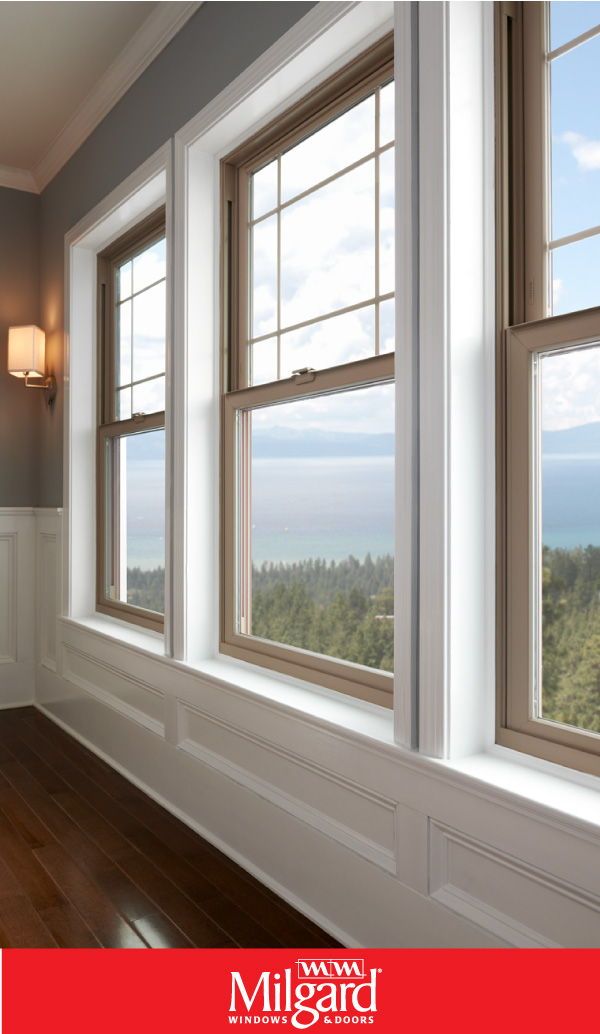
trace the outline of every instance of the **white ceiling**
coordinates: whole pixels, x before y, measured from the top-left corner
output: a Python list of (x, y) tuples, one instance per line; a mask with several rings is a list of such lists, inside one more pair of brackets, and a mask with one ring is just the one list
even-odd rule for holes
[[(0, 183), (40, 190), (82, 141), (199, 5), (195, 3), (109, 2), (0, 2)], [(18, 170), (27, 170), (31, 175), (31, 185), (23, 176), (18, 183)]]

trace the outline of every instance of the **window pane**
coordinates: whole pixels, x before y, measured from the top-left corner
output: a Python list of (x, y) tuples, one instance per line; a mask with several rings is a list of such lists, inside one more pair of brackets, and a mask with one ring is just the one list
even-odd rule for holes
[(394, 432), (394, 389), (392, 383), (266, 407), (251, 414), (251, 497), (249, 501), (251, 592), (251, 635), (389, 672), (393, 670)]
[(544, 356), (540, 360), (541, 399), (542, 627), (542, 692), (537, 711), (540, 717), (595, 732), (600, 733), (600, 344)]
[(118, 385), (131, 383), (132, 378), (132, 361), (131, 342), (132, 320), (132, 301), (126, 301), (117, 306), (117, 354), (116, 361)]
[(554, 50), (600, 23), (600, 3), (593, 0), (553, 0), (550, 5), (550, 25), (551, 49)]
[(133, 297), (133, 381), (163, 373), (165, 369), (166, 298), (165, 281)]
[(395, 111), (394, 84), (392, 81), (380, 90), (380, 139), (379, 144), (382, 146), (392, 141), (395, 135), (395, 124), (394, 126)]
[(552, 238), (556, 239), (600, 224), (600, 37), (596, 37), (562, 56), (551, 63), (551, 129), (552, 151)]
[(263, 336), (277, 329), (277, 214), (254, 225), (251, 231), (251, 252), (252, 260), (251, 283), (251, 337)]
[(380, 276), (379, 293), (384, 294), (394, 291), (395, 247), (394, 224), (394, 187), (394, 159), (393, 148), (380, 155)]
[(132, 264), (130, 260), (119, 267), (117, 278), (117, 295), (119, 300), (127, 298), (131, 295), (132, 289)]
[(107, 483), (109, 503), (106, 516), (107, 546), (107, 574), (115, 580), (106, 586), (107, 597), (162, 614), (164, 610), (165, 520), (165, 431), (161, 429), (109, 440), (107, 444)]
[(285, 153), (281, 159), (281, 179), (282, 201), (287, 201), (375, 150), (375, 101), (372, 95), (337, 118)]
[(249, 384), (256, 385), (267, 383), (277, 380), (277, 338), (273, 337), (259, 342), (250, 346), (250, 358), (251, 368), (249, 372)]
[(149, 414), (158, 412), (162, 412), (165, 408), (165, 376), (140, 383), (133, 386), (132, 393), (133, 397), (132, 404), (134, 413), (142, 413)]
[(255, 219), (277, 207), (278, 201), (277, 170), (278, 162), (275, 160), (251, 176), (251, 218)]
[(133, 259), (133, 292), (138, 292), (166, 277), (166, 238), (162, 239), (144, 251)]
[(379, 311), (380, 326), (379, 327), (379, 349), (380, 353), (393, 352), (395, 349), (395, 299), (388, 299), (380, 304)]
[(575, 311), (600, 304), (600, 234), (551, 251), (552, 300), (552, 311), (554, 315)]
[(282, 211), (282, 280), (281, 287), (282, 326), (290, 326), (367, 299), (374, 296), (374, 182), (375, 168), (372, 160)]
[(132, 394), (130, 386), (117, 391), (116, 420), (123, 420), (130, 419), (132, 414)]
[(281, 335), (281, 378), (290, 377), (295, 370), (305, 367), (320, 369), (366, 358), (375, 354), (375, 320), (374, 307), (370, 306), (364, 309), (357, 310)]

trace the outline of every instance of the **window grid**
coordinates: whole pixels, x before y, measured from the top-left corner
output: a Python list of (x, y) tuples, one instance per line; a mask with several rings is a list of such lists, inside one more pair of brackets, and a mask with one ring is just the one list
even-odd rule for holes
[(552, 72), (555, 62), (578, 47), (583, 46), (600, 35), (600, 23), (562, 44), (554, 50), (550, 49), (550, 3), (544, 3), (545, 22), (544, 26), (545, 46), (546, 109), (549, 114), (548, 123), (548, 140), (546, 148), (546, 157), (548, 172), (548, 183), (546, 189), (547, 200), (545, 218), (546, 223), (547, 261), (549, 266), (546, 277), (547, 291), (546, 310), (548, 314), (552, 314), (554, 310), (552, 261), (554, 253), (559, 249), (581, 241), (600, 236), (600, 225), (584, 228), (578, 231), (558, 237), (552, 236), (552, 198), (553, 194), (552, 179), (552, 157), (550, 143), (550, 135), (552, 103)]
[[(254, 228), (275, 215), (277, 220), (276, 284), (277, 288), (275, 328), (263, 334), (254, 335), (250, 332), (253, 325), (252, 296), (252, 276), (249, 277), (248, 331), (246, 341), (248, 355), (247, 370), (252, 371), (252, 347), (275, 337), (277, 344), (277, 379), (282, 378), (281, 341), (282, 335), (314, 325), (347, 313), (370, 308), (374, 308), (374, 355), (380, 355), (381, 316), (380, 307), (382, 302), (393, 299), (394, 292), (379, 294), (381, 257), (380, 182), (380, 158), (387, 152), (393, 152), (395, 140), (381, 143), (381, 91), (394, 80), (389, 79), (373, 91), (375, 106), (374, 131), (375, 148), (367, 154), (282, 202), (281, 181), (281, 160), (285, 150), (280, 151), (274, 158), (277, 164), (277, 205), (255, 218), (249, 217), (248, 228), (250, 269)], [(282, 325), (281, 312), (282, 279), (281, 256), (281, 213), (287, 209), (358, 168), (366, 166), (371, 160), (374, 164), (374, 295), (349, 305), (326, 311), (308, 319), (291, 324)], [(250, 187), (250, 210), (253, 205), (252, 191)], [(250, 178), (259, 171), (260, 167), (250, 172)], [(345, 112), (338, 112), (337, 117)]]

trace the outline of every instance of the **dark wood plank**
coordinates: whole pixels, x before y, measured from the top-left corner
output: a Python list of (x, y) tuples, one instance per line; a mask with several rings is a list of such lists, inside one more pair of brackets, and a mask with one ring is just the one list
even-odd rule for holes
[(65, 896), (77, 910), (103, 946), (110, 948), (141, 948), (146, 946), (145, 942), (123, 918), (109, 899), (85, 873), (80, 869), (59, 844), (52, 844), (34, 850), (36, 859), (41, 863)]
[(192, 942), (172, 923), (161, 913), (157, 913), (138, 919), (133, 925), (151, 948), (167, 949), (172, 948), (188, 948), (193, 947)]
[(101, 944), (74, 907), (66, 903), (42, 910), (39, 914), (59, 947), (68, 948), (100, 948)]
[(59, 946), (48, 928), (25, 895), (13, 895), (0, 898), (0, 943), (1, 947), (24, 948), (54, 948)]
[(55, 884), (34, 854), (34, 848), (30, 850), (0, 810), (0, 856), (6, 864), (19, 884), (21, 891), (25, 894), (36, 910), (52, 907), (62, 903), (62, 895)]

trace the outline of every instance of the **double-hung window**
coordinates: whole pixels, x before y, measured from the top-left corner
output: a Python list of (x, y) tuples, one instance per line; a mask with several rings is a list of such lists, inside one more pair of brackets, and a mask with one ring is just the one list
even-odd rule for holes
[(499, 742), (589, 772), (600, 773), (600, 3), (551, 2), (498, 5), (498, 104), (501, 147), (498, 182), (501, 205), (499, 380), (499, 485), (504, 506), (499, 527), (501, 548)]
[(221, 649), (230, 655), (391, 707), (393, 669), (394, 437), (394, 103), (392, 41), (388, 38), (361, 56), (228, 157), (222, 164), (223, 227), (222, 566)]
[(98, 502), (97, 563), (97, 608), (100, 612), (161, 631), (163, 625), (165, 570), (165, 413), (166, 257), (165, 218), (162, 209), (112, 245), (98, 259), (99, 363), (97, 498)]

